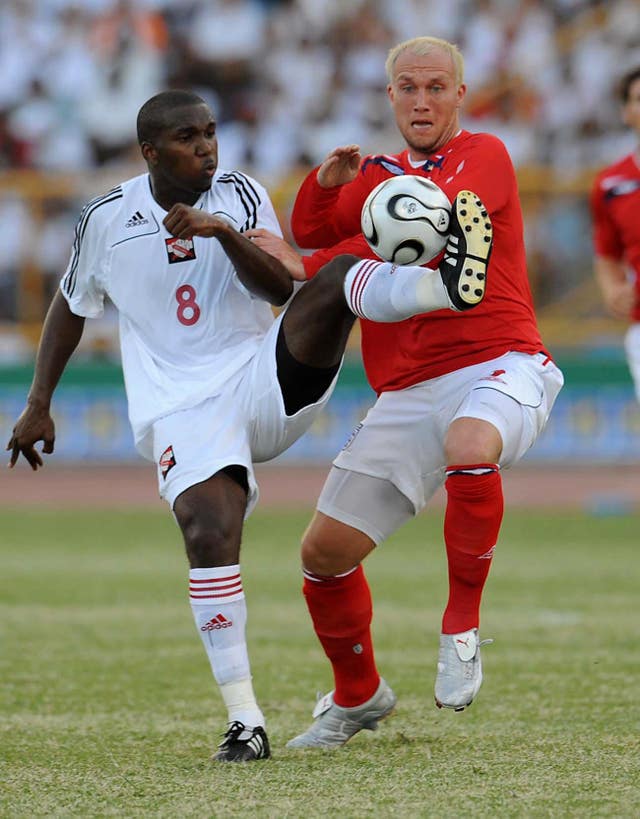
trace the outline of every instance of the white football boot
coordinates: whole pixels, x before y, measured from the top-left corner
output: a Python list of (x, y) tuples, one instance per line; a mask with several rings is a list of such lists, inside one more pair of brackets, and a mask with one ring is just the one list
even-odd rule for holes
[(333, 691), (319, 699), (313, 712), (314, 721), (307, 731), (290, 740), (287, 744), (287, 748), (323, 748), (328, 749), (342, 746), (361, 730), (377, 730), (378, 722), (391, 714), (397, 702), (395, 694), (382, 678), (376, 692), (366, 703), (353, 707), (341, 707), (333, 702)]
[(483, 677), (481, 659), (480, 646), (493, 642), (491, 639), (480, 641), (477, 628), (456, 634), (441, 634), (435, 688), (435, 700), (437, 706), (462, 711), (471, 703), (481, 687)]

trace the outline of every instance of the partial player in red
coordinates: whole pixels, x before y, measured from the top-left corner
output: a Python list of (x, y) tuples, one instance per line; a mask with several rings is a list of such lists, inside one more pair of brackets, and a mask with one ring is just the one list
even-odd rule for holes
[[(462, 55), (454, 45), (436, 38), (419, 37), (394, 46), (387, 59), (388, 97), (407, 149), (398, 154), (361, 157), (356, 145), (337, 148), (303, 182), (292, 213), (293, 236), (302, 248), (323, 248), (304, 258), (266, 231), (253, 232), (253, 239), (295, 271), (303, 269), (309, 278), (338, 253), (372, 256), (360, 231), (360, 213), (366, 197), (375, 186), (394, 175), (417, 174), (435, 181), (448, 195), (459, 222), (472, 206), (471, 224), (486, 222), (491, 233), (479, 234), (470, 255), (482, 255), (483, 242), (492, 242), (483, 301), (470, 310), (455, 292), (434, 312), (392, 322), (389, 303), (400, 306), (426, 288), (418, 272), (404, 277), (390, 299), (378, 299), (373, 285), (350, 306), (361, 318), (363, 359), (368, 378), (379, 398), (335, 460), (303, 540), (304, 592), (315, 630), (334, 671), (335, 689), (316, 705), (312, 727), (288, 743), (294, 748), (341, 746), (363, 728), (371, 729), (394, 708), (395, 696), (376, 668), (371, 637), (372, 601), (361, 562), (378, 545), (422, 509), (443, 482), (448, 496), (444, 526), (451, 592), (442, 619), (435, 696), (438, 706), (461, 710), (470, 704), (482, 684), (478, 609), (503, 518), (501, 471), (521, 458), (541, 433), (564, 379), (541, 340), (534, 315), (527, 274), (521, 210), (513, 166), (502, 142), (493, 135), (467, 132), (459, 126), (459, 111), (465, 96)], [(443, 278), (464, 237), (466, 228), (451, 237), (437, 266)], [(346, 274), (365, 277), (367, 261)], [(438, 298), (434, 288), (428, 299), (434, 304)]]
[(594, 181), (591, 196), (595, 258), (595, 272), (605, 306), (613, 316), (631, 322), (625, 337), (625, 349), (637, 396), (640, 402), (640, 106), (640, 65), (623, 77), (620, 87), (624, 123), (636, 132), (639, 141), (636, 150), (601, 171)]

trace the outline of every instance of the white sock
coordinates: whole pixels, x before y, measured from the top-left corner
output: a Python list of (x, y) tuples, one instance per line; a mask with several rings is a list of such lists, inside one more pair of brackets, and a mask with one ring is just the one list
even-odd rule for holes
[(238, 720), (251, 727), (265, 726), (264, 717), (256, 701), (251, 682), (251, 675), (245, 636), (247, 613), (239, 565), (191, 569), (189, 573), (189, 589), (192, 612), (215, 678), (218, 684), (227, 709), (229, 722)]
[(253, 690), (251, 678), (220, 685), (220, 691), (228, 711), (228, 722), (241, 721), (247, 727), (265, 726), (264, 716), (257, 705)]
[(344, 292), (348, 306), (355, 315), (378, 322), (397, 322), (421, 313), (450, 308), (451, 304), (439, 271), (417, 266), (399, 266), (386, 262), (378, 262), (371, 260), (357, 262), (347, 273), (344, 282)]

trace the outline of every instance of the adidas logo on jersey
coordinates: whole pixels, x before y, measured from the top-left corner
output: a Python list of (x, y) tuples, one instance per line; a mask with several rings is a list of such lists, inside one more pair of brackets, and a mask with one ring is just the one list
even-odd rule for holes
[(141, 226), (149, 223), (149, 220), (142, 215), (140, 211), (136, 211), (132, 216), (125, 224), (125, 228), (133, 228)]
[(229, 620), (220, 613), (214, 617), (199, 629), (204, 632), (214, 630), (230, 627), (233, 625), (233, 621)]

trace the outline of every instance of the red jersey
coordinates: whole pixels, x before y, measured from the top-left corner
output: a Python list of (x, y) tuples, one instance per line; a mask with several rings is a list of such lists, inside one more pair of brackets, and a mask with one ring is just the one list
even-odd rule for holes
[(635, 274), (635, 288), (636, 296), (632, 316), (633, 321), (640, 321), (640, 168), (634, 155), (630, 154), (621, 160), (603, 169), (596, 178), (593, 185), (590, 200), (594, 231), (594, 248), (597, 255), (626, 262)]
[(294, 205), (291, 222), (294, 237), (301, 247), (322, 249), (303, 259), (307, 277), (313, 276), (323, 264), (340, 253), (352, 253), (363, 258), (377, 258), (361, 234), (360, 217), (362, 206), (369, 192), (383, 180), (399, 174), (416, 174), (432, 179), (452, 201), (460, 190), (469, 189), (478, 195), (488, 210), (492, 221), (494, 239), (487, 277), (487, 288), (483, 301), (471, 310), (463, 312), (441, 310), (419, 315), (401, 322), (385, 324), (361, 320), (363, 361), (370, 384), (376, 392), (400, 389), (515, 350), (533, 354), (543, 349), (534, 314), (526, 267), (522, 217), (513, 165), (503, 143), (495, 136), (462, 131), (417, 169), (410, 164), (408, 150), (396, 155), (367, 156), (363, 159), (357, 178), (347, 185), (324, 189), (317, 183), (317, 169), (311, 172), (302, 184)]

